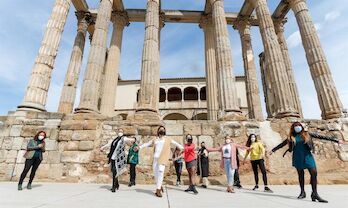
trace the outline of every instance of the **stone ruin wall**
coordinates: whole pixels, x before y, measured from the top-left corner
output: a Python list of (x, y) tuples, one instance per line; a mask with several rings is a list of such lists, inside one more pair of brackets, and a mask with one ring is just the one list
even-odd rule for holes
[[(209, 148), (223, 143), (225, 134), (231, 135), (237, 143), (245, 144), (247, 134), (252, 133), (261, 134), (262, 140), (268, 150), (281, 142), (282, 138), (286, 138), (290, 124), (290, 120), (277, 120), (261, 122), (250, 121), (238, 122), (196, 121), (165, 121), (161, 123), (155, 122), (133, 123), (129, 121), (123, 121), (82, 114), (64, 116), (58, 113), (16, 112), (0, 118), (0, 181), (10, 181), (13, 170), (15, 173), (11, 181), (17, 181), (23, 169), (25, 160), (22, 156), (25, 152), (27, 141), (35, 135), (39, 130), (47, 131), (46, 148), (44, 159), (37, 172), (36, 181), (100, 183), (107, 183), (111, 181), (109, 166), (107, 162), (106, 153), (99, 150), (102, 145), (106, 144), (109, 139), (116, 136), (116, 130), (120, 127), (124, 129), (125, 134), (135, 136), (142, 143), (149, 141), (156, 133), (159, 124), (165, 124), (167, 131), (167, 136), (183, 144), (185, 134), (189, 133), (193, 135), (196, 145), (204, 141)], [(348, 161), (348, 145), (338, 149), (337, 145), (330, 142), (316, 141), (316, 158), (318, 169), (319, 182), (326, 184), (340, 184), (348, 182), (348, 176), (346, 172), (348, 168), (348, 163), (342, 161)], [(271, 184), (297, 184), (295, 169), (291, 167), (291, 153), (282, 159), (282, 155), (286, 148), (266, 158), (269, 182)], [(310, 131), (316, 131), (322, 133), (334, 133), (341, 139), (348, 140), (348, 119), (330, 121), (316, 120), (304, 120)], [(152, 148), (147, 148), (140, 151), (140, 164), (137, 168), (137, 183), (152, 183)], [(225, 184), (225, 177), (219, 166), (220, 153), (210, 153), (210, 183), (215, 184)], [(241, 167), (241, 178), (242, 184), (253, 184), (253, 178), (249, 161)], [(169, 184), (175, 183), (175, 171), (171, 164), (167, 170), (165, 181)], [(126, 183), (129, 178), (128, 173), (120, 176), (121, 182)], [(187, 181), (187, 173), (184, 167), (183, 179)]]

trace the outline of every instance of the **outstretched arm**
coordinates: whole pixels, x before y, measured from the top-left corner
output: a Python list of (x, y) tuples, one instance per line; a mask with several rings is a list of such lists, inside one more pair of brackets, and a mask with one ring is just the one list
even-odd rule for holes
[(271, 154), (282, 148), (288, 144), (288, 139), (285, 139), (284, 141), (272, 149), (270, 153)]
[(209, 152), (221, 152), (221, 147), (216, 147), (218, 148), (207, 148), (206, 150)]
[(110, 139), (107, 144), (101, 147), (100, 150), (103, 151), (106, 149), (111, 147), (111, 142), (112, 144), (113, 139)]
[(177, 147), (181, 150), (182, 150), (185, 148), (180, 144), (175, 141), (176, 140), (171, 140), (171, 144), (175, 145)]
[(309, 135), (313, 138), (319, 139), (322, 140), (331, 141), (337, 143), (339, 143), (339, 140), (334, 136), (329, 136), (321, 135), (317, 133), (311, 133), (313, 132), (309, 133)]
[(153, 140), (150, 141), (141, 145), (137, 148), (136, 147), (137, 150), (140, 149), (152, 146), (153, 144)]

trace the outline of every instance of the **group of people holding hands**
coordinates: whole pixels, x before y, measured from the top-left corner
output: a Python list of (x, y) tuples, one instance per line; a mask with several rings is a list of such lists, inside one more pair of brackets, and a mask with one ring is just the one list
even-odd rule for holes
[[(184, 162), (185, 164), (189, 179), (189, 187), (184, 191), (198, 194), (196, 182), (196, 175), (199, 175), (202, 181), (202, 187), (206, 189), (208, 185), (209, 167), (209, 152), (220, 152), (221, 156), (220, 166), (224, 170), (227, 180), (227, 192), (231, 193), (235, 192), (234, 187), (241, 188), (239, 177), (240, 154), (239, 149), (247, 150), (242, 161), (243, 165), (248, 157), (254, 174), (255, 184), (253, 190), (259, 189), (259, 181), (258, 170), (261, 171), (264, 184), (264, 192), (273, 192), (268, 186), (267, 173), (265, 163), (265, 157), (266, 151), (258, 136), (254, 134), (249, 135), (245, 145), (241, 145), (234, 142), (230, 136), (225, 136), (224, 144), (215, 148), (208, 148), (202, 141), (199, 150), (194, 143), (192, 135), (188, 134), (185, 138), (185, 144), (181, 145), (170, 137), (166, 137), (166, 130), (164, 126), (160, 126), (157, 132), (157, 136), (149, 141), (140, 145), (137, 144), (136, 138), (124, 136), (123, 129), (119, 128), (117, 137), (111, 140), (105, 145), (101, 147), (101, 151), (110, 150), (107, 156), (110, 164), (113, 179), (111, 191), (114, 192), (119, 189), (118, 177), (127, 170), (128, 164), (130, 168), (130, 177), (129, 186), (136, 186), (136, 166), (139, 162), (139, 151), (145, 148), (153, 147), (153, 171), (156, 187), (155, 195), (161, 198), (164, 190), (162, 185), (166, 166), (172, 161), (175, 168), (177, 179), (176, 185), (181, 185), (181, 175)], [(306, 198), (306, 193), (304, 189), (304, 170), (307, 169), (311, 177), (310, 181), (312, 188), (312, 192), (311, 197), (312, 201), (327, 202), (318, 195), (317, 188), (317, 172), (315, 160), (313, 155), (314, 147), (313, 139), (325, 140), (341, 144), (343, 143), (333, 136), (326, 136), (307, 132), (301, 123), (295, 122), (291, 126), (288, 138), (270, 151), (269, 155), (286, 146), (288, 147), (284, 155), (288, 152), (292, 153), (292, 164), (297, 170), (301, 191), (298, 199)], [(27, 188), (31, 190), (31, 184), (34, 178), (37, 168), (42, 160), (42, 154), (45, 150), (45, 132), (41, 131), (31, 140), (28, 143), (27, 151), (25, 155), (26, 160), (24, 169), (18, 184), (18, 190), (22, 190), (22, 183), (31, 167), (32, 170)], [(126, 144), (130, 146), (127, 157), (125, 149)], [(170, 147), (175, 146), (174, 151)]]

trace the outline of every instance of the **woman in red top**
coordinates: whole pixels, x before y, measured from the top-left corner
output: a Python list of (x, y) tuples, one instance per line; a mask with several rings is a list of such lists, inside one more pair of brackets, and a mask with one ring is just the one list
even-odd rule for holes
[(193, 144), (193, 140), (192, 135), (188, 134), (186, 137), (186, 140), (187, 142), (184, 147), (184, 158), (186, 166), (189, 176), (189, 180), (190, 184), (189, 188), (185, 190), (185, 192), (189, 192), (191, 191), (196, 194), (198, 194), (198, 192), (195, 187), (195, 176), (197, 163), (195, 149), (195, 144)]

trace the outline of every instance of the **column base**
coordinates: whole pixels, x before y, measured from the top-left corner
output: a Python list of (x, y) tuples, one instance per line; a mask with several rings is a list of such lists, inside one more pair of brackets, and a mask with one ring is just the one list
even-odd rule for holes
[(17, 111), (29, 111), (42, 112), (46, 112), (45, 106), (44, 106), (40, 104), (29, 102), (23, 102), (22, 104), (17, 107)]
[(326, 114), (322, 114), (322, 119), (324, 120), (333, 119), (342, 118), (343, 116), (343, 112), (339, 112), (335, 111), (333, 112), (327, 112)]
[(221, 117), (220, 116), (218, 120), (221, 121), (244, 121), (248, 119), (243, 115), (242, 115), (241, 111), (232, 111), (230, 112), (225, 112)]
[(136, 122), (148, 122), (159, 121), (161, 120), (160, 117), (158, 113), (150, 110), (137, 110), (135, 113), (133, 118), (130, 119)]
[(98, 114), (99, 116), (100, 112), (99, 111), (88, 108), (80, 107), (81, 108), (76, 108), (74, 112), (74, 114), (86, 113), (93, 114)]
[(300, 118), (300, 114), (295, 112), (280, 112), (276, 114), (275, 118), (279, 118), (277, 119), (282, 118)]

